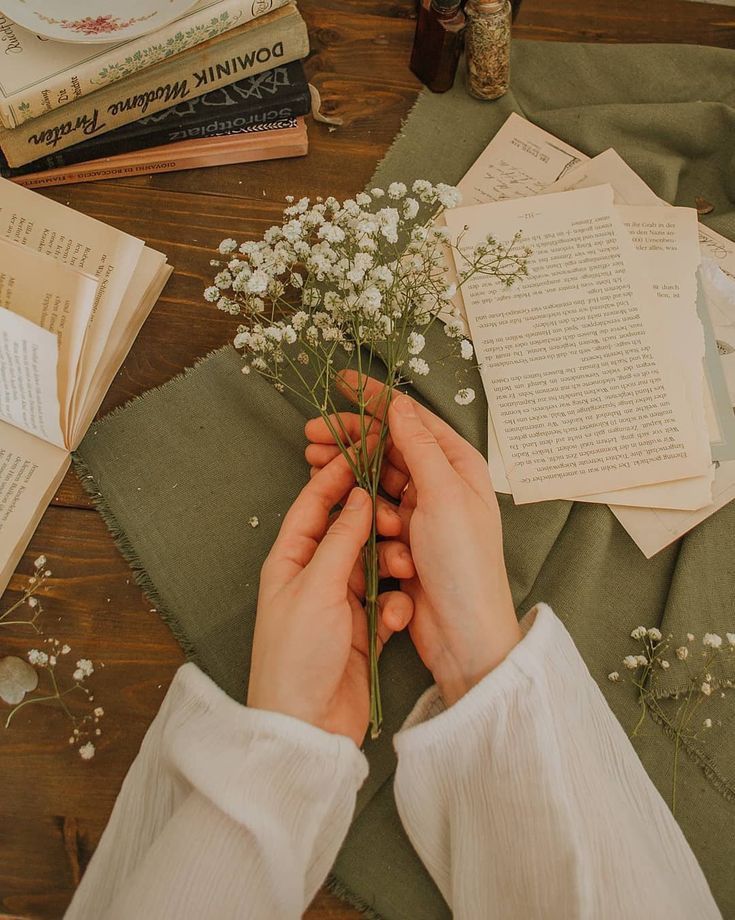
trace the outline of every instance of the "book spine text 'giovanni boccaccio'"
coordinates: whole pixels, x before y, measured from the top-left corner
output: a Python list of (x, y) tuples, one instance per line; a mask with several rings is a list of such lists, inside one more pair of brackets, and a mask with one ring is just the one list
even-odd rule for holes
[(191, 13), (148, 35), (99, 50), (99, 46), (87, 45), (74, 46), (45, 40), (17, 26), (0, 13), (0, 105), (0, 122), (5, 127), (12, 128), (64, 106), (119, 80), (189, 49), (273, 10), (284, 4), (288, 0), (220, 0), (197, 6)]
[(243, 78), (306, 56), (308, 52), (308, 33), (302, 18), (294, 6), (289, 4), (261, 18), (233, 30), (170, 60), (139, 73), (119, 84), (114, 84), (22, 126), (0, 133), (0, 145), (10, 167), (21, 166), (39, 157), (109, 131), (188, 98), (194, 98)]

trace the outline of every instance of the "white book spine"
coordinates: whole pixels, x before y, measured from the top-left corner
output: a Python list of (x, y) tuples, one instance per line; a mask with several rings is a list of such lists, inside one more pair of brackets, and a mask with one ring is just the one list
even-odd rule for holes
[(114, 46), (108, 52), (45, 78), (17, 92), (7, 95), (0, 92), (0, 121), (6, 129), (16, 127), (31, 119), (50, 112), (108, 85), (193, 47), (284, 5), (287, 0), (221, 0), (202, 9), (196, 8), (190, 15), (152, 33)]

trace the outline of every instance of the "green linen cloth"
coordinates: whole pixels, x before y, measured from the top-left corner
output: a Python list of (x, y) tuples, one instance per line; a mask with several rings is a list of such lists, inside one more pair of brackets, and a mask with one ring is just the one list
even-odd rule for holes
[[(208, 357), (191, 371), (96, 423), (76, 454), (78, 468), (124, 552), (189, 656), (235, 699), (244, 699), (259, 571), (285, 511), (305, 481), (303, 412), (255, 375), (242, 376), (235, 351), (226, 348)], [(481, 103), (466, 95), (461, 74), (453, 91), (441, 96), (423, 93), (370, 185), (422, 177), (456, 183), (513, 110), (593, 156), (612, 145), (661, 197), (688, 206), (700, 194), (716, 206), (707, 223), (727, 236), (735, 237), (735, 52), (683, 45), (604, 46), (516, 41), (513, 51), (511, 92), (496, 103)], [(572, 634), (590, 670), (626, 730), (636, 723), (640, 711), (630, 682), (612, 684), (606, 677), (635, 646), (628, 634), (637, 624), (657, 625), (676, 636), (735, 628), (734, 502), (648, 562), (605, 506), (557, 501), (518, 507), (501, 495), (506, 557), (515, 601), (520, 614), (542, 599), (551, 604)], [(393, 800), (392, 783), (395, 761), (390, 739), (430, 679), (404, 635), (391, 641), (381, 661), (385, 724), (381, 739), (365, 743), (371, 774), (359, 797), (353, 826), (334, 868), (333, 885), (350, 900), (388, 920), (434, 920), (450, 912), (403, 834)], [(735, 751), (733, 706), (717, 698), (713, 703), (716, 723), (703, 746), (690, 745), (680, 759), (677, 817), (704, 870), (725, 917), (735, 916)], [(457, 407), (452, 398), (456, 387), (451, 366), (417, 382), (415, 393), (480, 449), (486, 450), (486, 404), (481, 395), (470, 407)], [(663, 797), (670, 801), (674, 744), (658, 724), (647, 718), (634, 744)], [(442, 344), (431, 337), (427, 358)], [(254, 529), (246, 523), (255, 514), (261, 525)], [(672, 692), (682, 679), (669, 678)], [(482, 395), (478, 376), (472, 385)]]

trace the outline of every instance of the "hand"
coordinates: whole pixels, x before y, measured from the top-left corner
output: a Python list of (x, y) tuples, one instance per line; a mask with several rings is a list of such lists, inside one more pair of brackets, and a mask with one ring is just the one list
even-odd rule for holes
[[(313, 476), (285, 517), (278, 537), (262, 568), (247, 705), (289, 715), (331, 732), (349, 736), (360, 746), (369, 722), (368, 642), (367, 619), (361, 600), (366, 588), (359, 554), (371, 531), (372, 505), (369, 493), (354, 487), (354, 479), (346, 459), (340, 454)], [(396, 591), (380, 595), (379, 641), (381, 648), (393, 632), (405, 627), (413, 613), (410, 596)], [(381, 576), (398, 577), (414, 569), (405, 546), (386, 539), (381, 557)], [(397, 514), (383, 505), (376, 516), (379, 533), (396, 537), (402, 526)], [(346, 504), (330, 527), (330, 511), (346, 497)], [(393, 563), (403, 555), (401, 564)]]
[[(408, 629), (420, 656), (432, 673), (447, 705), (451, 705), (495, 667), (521, 638), (513, 606), (503, 556), (500, 514), (485, 459), (447, 424), (407, 396), (395, 394), (388, 409), (389, 438), (381, 480), (386, 492), (400, 500), (399, 511), (402, 521), (401, 539), (409, 545), (417, 575), (401, 582), (401, 589), (414, 600), (414, 614)], [(307, 449), (307, 460), (316, 468), (329, 461), (336, 448), (325, 423), (317, 418), (307, 423), (306, 434), (312, 443)], [(385, 412), (385, 389), (376, 380), (365, 383), (373, 416), (379, 420)], [(341, 418), (354, 440), (359, 439), (359, 418), (346, 412)], [(356, 391), (357, 375), (349, 370), (343, 374), (343, 390), (348, 396)]]

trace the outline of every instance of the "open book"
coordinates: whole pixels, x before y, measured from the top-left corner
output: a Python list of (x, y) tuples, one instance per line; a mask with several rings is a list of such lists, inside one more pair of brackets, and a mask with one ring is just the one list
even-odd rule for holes
[(70, 464), (70, 452), (77, 447), (142, 325), (172, 271), (164, 255), (146, 247), (140, 240), (5, 180), (0, 180), (0, 594), (4, 589), (37, 524)]

